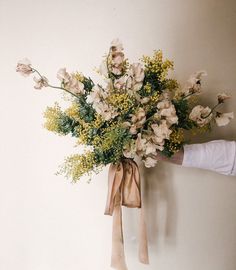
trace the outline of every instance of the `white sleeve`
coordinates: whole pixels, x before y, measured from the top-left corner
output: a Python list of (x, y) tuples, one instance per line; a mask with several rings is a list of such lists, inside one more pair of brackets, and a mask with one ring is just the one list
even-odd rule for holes
[(236, 175), (236, 141), (216, 140), (205, 143), (199, 144), (184, 145), (184, 154), (182, 166), (188, 167), (192, 167), (210, 170), (217, 172), (221, 174), (230, 175)]

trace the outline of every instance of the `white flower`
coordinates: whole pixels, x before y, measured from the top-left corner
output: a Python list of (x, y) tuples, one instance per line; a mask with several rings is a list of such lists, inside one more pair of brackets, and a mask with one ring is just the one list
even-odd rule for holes
[(69, 83), (71, 77), (70, 75), (66, 70), (66, 68), (62, 68), (58, 70), (57, 74), (57, 78), (62, 82), (65, 84)]
[(227, 125), (230, 121), (230, 120), (234, 118), (234, 114), (233, 112), (227, 113), (221, 113), (217, 112), (217, 115), (215, 119), (217, 125), (219, 126), (223, 126)]
[(146, 155), (153, 154), (155, 155), (156, 154), (156, 150), (159, 149), (159, 146), (149, 141), (148, 141), (146, 145), (146, 149), (145, 153)]
[(132, 88), (133, 91), (137, 91), (140, 90), (143, 84), (144, 76), (145, 78), (144, 70), (141, 64), (139, 63), (135, 63), (131, 65), (128, 74), (129, 78), (128, 79), (128, 85), (127, 83), (128, 88)]
[(30, 61), (26, 58), (25, 58), (22, 60), (18, 61), (16, 69), (16, 72), (19, 72), (22, 76), (26, 77), (33, 73), (33, 72)]
[(117, 116), (118, 114), (115, 109), (107, 104), (103, 101), (101, 101), (97, 103), (93, 103), (93, 107), (96, 111), (97, 113), (101, 115), (104, 120), (107, 121)]
[(191, 75), (187, 82), (186, 86), (184, 87), (183, 92), (186, 94), (184, 95), (193, 94), (199, 94), (201, 90), (201, 77), (207, 75), (206, 71), (198, 71)]
[(144, 75), (144, 70), (141, 64), (139, 63), (135, 63), (131, 65), (131, 74), (133, 78), (134, 76), (135, 82), (139, 82), (138, 83), (143, 81), (144, 79), (145, 73)]
[(84, 84), (77, 79), (77, 78), (72, 76), (66, 86), (67, 89), (71, 92), (75, 94), (84, 94)]
[(192, 110), (189, 116), (190, 119), (195, 122), (201, 127), (207, 124), (211, 121), (212, 117), (211, 109), (208, 107), (204, 107), (200, 105), (196, 105)]
[(108, 70), (106, 60), (104, 60), (100, 65), (98, 72), (103, 76), (107, 77), (108, 75)]
[(137, 133), (137, 129), (141, 128), (146, 121), (146, 114), (143, 108), (139, 108), (137, 112), (135, 113), (137, 114), (131, 114), (131, 120), (132, 124), (130, 128), (130, 132), (131, 134), (135, 134)]
[(111, 43), (111, 50), (114, 52), (119, 52), (123, 51), (123, 46), (120, 40), (118, 39), (114, 39)]
[(143, 160), (145, 165), (145, 167), (150, 168), (151, 167), (155, 167), (157, 163), (157, 160), (150, 157), (148, 157)]
[(121, 75), (122, 73), (122, 72), (121, 68), (116, 67), (112, 67), (112, 70), (111, 70), (113, 74), (117, 75)]
[(140, 100), (141, 104), (146, 104), (150, 101), (150, 97), (145, 97)]
[(224, 103), (225, 100), (230, 98), (230, 96), (225, 93), (220, 93), (217, 95), (218, 101), (218, 103)]
[(157, 124), (152, 124), (151, 126), (154, 132), (155, 136), (155, 142), (159, 144), (160, 143), (162, 143), (164, 139), (169, 139), (169, 137), (172, 132), (169, 128), (166, 120), (162, 120), (160, 124), (159, 125)]
[(35, 77), (33, 79), (35, 82), (36, 83), (34, 87), (36, 89), (42, 89), (43, 87), (47, 87), (48, 85), (48, 79), (45, 77), (43, 76), (39, 78)]
[(118, 79), (115, 79), (114, 82), (114, 87), (119, 90), (124, 89), (125, 89), (127, 78), (127, 76), (123, 76)]
[(141, 156), (145, 153), (146, 149), (146, 144), (147, 140), (146, 139), (141, 137), (141, 133), (140, 132), (137, 136), (136, 143), (136, 151), (137, 155)]
[(106, 98), (107, 94), (106, 93), (102, 88), (97, 85), (95, 85), (92, 89), (92, 90), (88, 96), (87, 97), (87, 102), (90, 103), (99, 103), (102, 99)]
[(116, 67), (117, 68), (121, 66), (124, 60), (124, 54), (121, 52), (116, 52), (118, 53), (114, 53), (112, 56), (112, 63), (113, 67)]
[(178, 123), (178, 118), (176, 114), (176, 110), (174, 105), (168, 100), (164, 100), (159, 102), (158, 101), (157, 108), (160, 110), (159, 113), (160, 116), (164, 116), (165, 117), (168, 124), (171, 125), (177, 123)]

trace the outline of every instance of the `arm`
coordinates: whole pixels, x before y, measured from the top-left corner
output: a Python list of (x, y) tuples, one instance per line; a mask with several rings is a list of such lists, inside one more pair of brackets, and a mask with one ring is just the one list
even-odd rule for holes
[(157, 160), (166, 161), (186, 167), (192, 167), (204, 169), (214, 171), (221, 174), (228, 175), (236, 175), (236, 141), (216, 140), (212, 141), (206, 143), (185, 145), (182, 149), (170, 158), (165, 157), (159, 153), (155, 157)]

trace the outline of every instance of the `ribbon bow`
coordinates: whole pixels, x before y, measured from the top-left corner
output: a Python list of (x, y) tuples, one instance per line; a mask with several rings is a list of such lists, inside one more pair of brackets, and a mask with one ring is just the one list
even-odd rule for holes
[(109, 169), (108, 180), (108, 193), (106, 206), (105, 213), (107, 215), (113, 215), (112, 243), (112, 248), (111, 267), (120, 270), (127, 270), (125, 259), (124, 248), (123, 234), (122, 223), (122, 205), (131, 208), (141, 208), (140, 214), (139, 235), (139, 259), (141, 263), (147, 264), (149, 263), (146, 227), (142, 205), (141, 196), (141, 187), (139, 169), (137, 165), (133, 160), (129, 159), (124, 159), (118, 164), (111, 164)]

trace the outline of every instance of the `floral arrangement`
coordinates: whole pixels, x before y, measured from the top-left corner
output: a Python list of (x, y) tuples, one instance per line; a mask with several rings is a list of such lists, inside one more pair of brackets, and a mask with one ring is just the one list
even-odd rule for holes
[(84, 174), (89, 174), (93, 171), (97, 172), (104, 166), (110, 163), (115, 164), (125, 158), (133, 159), (139, 157), (144, 163), (146, 167), (152, 167), (156, 165), (157, 161), (154, 157), (157, 151), (166, 156), (170, 157), (182, 148), (187, 141), (186, 131), (209, 131), (213, 125), (224, 126), (233, 118), (233, 112), (223, 113), (215, 110), (230, 97), (224, 93), (218, 94), (216, 104), (213, 108), (200, 106), (197, 98), (201, 91), (201, 78), (206, 75), (206, 71), (199, 71), (190, 76), (185, 86), (181, 87), (176, 80), (168, 77), (168, 72), (173, 69), (173, 62), (164, 58), (161, 50), (155, 51), (152, 57), (144, 55), (139, 63), (130, 64), (124, 53), (123, 45), (117, 39), (111, 42), (111, 46), (98, 71), (105, 81), (101, 84), (95, 84), (92, 79), (78, 72), (70, 73), (64, 67), (58, 71), (57, 76), (60, 82), (60, 86), (49, 85), (49, 80), (33, 67), (27, 59), (18, 62), (16, 70), (24, 76), (35, 74), (35, 89), (41, 89), (45, 87), (49, 87), (63, 90), (72, 96), (71, 104), (64, 112), (57, 103), (52, 107), (48, 107), (44, 115), (46, 120), (45, 125), (47, 129), (60, 135), (70, 135), (77, 138), (77, 144), (86, 146), (83, 154), (77, 154), (67, 157), (60, 171), (77, 182)]

